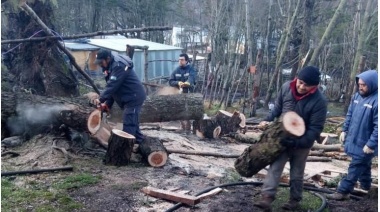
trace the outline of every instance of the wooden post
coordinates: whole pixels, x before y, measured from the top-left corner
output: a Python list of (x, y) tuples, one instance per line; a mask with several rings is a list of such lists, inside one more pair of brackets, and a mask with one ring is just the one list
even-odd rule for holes
[(120, 166), (127, 165), (129, 164), (135, 140), (135, 137), (127, 133), (117, 129), (112, 129), (110, 138), (108, 142), (108, 147), (104, 162), (107, 165), (111, 165)]
[[(148, 76), (148, 50), (149, 47), (147, 45), (146, 48), (144, 50), (144, 79), (145, 83), (149, 83)], [(149, 93), (149, 87), (145, 86), (147, 96)]]

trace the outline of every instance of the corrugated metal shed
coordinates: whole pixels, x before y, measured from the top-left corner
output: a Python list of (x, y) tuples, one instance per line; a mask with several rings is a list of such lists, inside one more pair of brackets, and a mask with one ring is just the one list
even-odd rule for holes
[[(182, 51), (182, 48), (177, 47), (158, 43), (147, 41), (140, 39), (132, 39), (126, 38), (124, 39), (89, 39), (89, 44), (99, 47), (107, 49), (117, 53), (125, 55), (126, 53), (126, 45), (129, 44), (130, 45), (147, 46), (149, 47), (148, 52), (148, 79), (151, 80), (151, 79), (166, 76), (170, 76), (171, 72), (178, 66), (178, 58)], [(136, 73), (141, 80), (145, 81), (144, 76), (144, 54), (142, 50), (135, 49), (133, 60)]]
[(84, 43), (67, 42), (64, 43), (64, 44), (66, 48), (70, 50), (71, 51), (96, 51), (100, 48), (99, 47), (92, 45)]

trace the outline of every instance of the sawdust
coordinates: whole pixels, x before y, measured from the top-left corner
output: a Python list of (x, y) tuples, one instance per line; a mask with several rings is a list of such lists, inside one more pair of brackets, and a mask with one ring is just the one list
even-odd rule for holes
[(171, 95), (178, 94), (180, 93), (178, 88), (166, 86), (167, 87), (163, 87), (158, 90), (156, 94), (157, 95)]

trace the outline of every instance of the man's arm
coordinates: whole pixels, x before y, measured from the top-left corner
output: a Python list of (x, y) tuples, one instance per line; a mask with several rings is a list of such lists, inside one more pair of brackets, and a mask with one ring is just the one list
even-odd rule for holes
[(282, 87), (278, 93), (277, 99), (276, 99), (274, 108), (271, 112), (264, 120), (265, 121), (272, 121), (276, 118), (280, 116), (282, 112), (283, 102), (283, 92), (284, 88)]
[(190, 86), (194, 86), (195, 84), (195, 79), (196, 73), (193, 67), (191, 66), (189, 66), (189, 76), (187, 82), (190, 83)]
[(177, 69), (175, 69), (172, 73), (170, 78), (169, 81), (169, 85), (173, 87), (177, 87), (178, 89), (178, 82), (180, 82), (176, 79), (175, 75), (177, 71)]
[(319, 139), (320, 135), (320, 134), (323, 130), (323, 129), (325, 123), (327, 112), (327, 102), (325, 101), (320, 101), (322, 102), (318, 102), (316, 106), (313, 110), (310, 118), (310, 122), (308, 126), (306, 126), (306, 131), (304, 135), (297, 139), (296, 138), (297, 145), (296, 143), (296, 147), (301, 148), (311, 148), (313, 145), (315, 140)]
[(355, 94), (353, 98), (352, 96), (351, 102), (349, 106), (348, 111), (346, 115), (344, 125), (343, 123), (342, 130), (343, 132), (347, 132), (348, 131), (351, 120), (353, 109), (353, 107), (354, 103), (353, 103), (357, 96), (357, 94)]
[(118, 66), (113, 70), (105, 89), (102, 94), (101, 94), (99, 99), (102, 103), (111, 99), (112, 99), (112, 95), (118, 90), (123, 83), (128, 73), (125, 71), (124, 70), (123, 66)]
[(373, 126), (373, 130), (371, 135), (370, 138), (366, 144), (370, 149), (375, 150), (377, 148), (378, 144), (378, 108), (377, 106), (372, 109), (374, 114), (372, 118)]

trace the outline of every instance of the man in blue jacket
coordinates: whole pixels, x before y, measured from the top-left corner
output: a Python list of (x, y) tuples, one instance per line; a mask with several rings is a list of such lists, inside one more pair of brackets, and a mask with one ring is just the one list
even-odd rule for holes
[(327, 112), (327, 102), (323, 94), (319, 91), (318, 86), (320, 79), (320, 73), (318, 68), (313, 66), (307, 66), (300, 71), (296, 79), (290, 82), (284, 83), (280, 91), (277, 95), (275, 105), (269, 116), (265, 120), (263, 124), (268, 121), (272, 121), (281, 116), (284, 112), (293, 111), (303, 118), (306, 130), (303, 136), (297, 138), (291, 137), (285, 138), (281, 140), (281, 144), (287, 148), (270, 166), (261, 191), (261, 200), (253, 204), (262, 209), (267, 210), (271, 208), (271, 204), (274, 200), (283, 170), (288, 160), (290, 164), (290, 199), (281, 207), (285, 210), (294, 210), (299, 207), (299, 203), (302, 199), (303, 183), (304, 172), (307, 158), (311, 148), (316, 140), (318, 140), (323, 129)]
[(344, 144), (345, 151), (352, 159), (348, 169), (348, 175), (342, 179), (335, 193), (327, 195), (327, 198), (335, 200), (343, 200), (349, 198), (349, 193), (352, 192), (357, 181), (359, 181), (361, 189), (369, 191), (371, 184), (371, 170), (372, 158), (378, 154), (378, 73), (374, 70), (369, 70), (356, 76), (356, 84), (358, 88), (358, 92), (353, 97), (347, 113), (340, 139)]
[[(179, 55), (179, 66), (173, 71), (169, 80), (169, 84), (170, 86), (178, 88), (181, 92), (182, 93), (189, 93), (194, 92), (195, 78), (196, 74), (195, 71), (189, 62), (189, 58), (188, 55), (183, 53)], [(181, 121), (181, 125), (183, 130), (184, 130), (188, 133), (191, 128), (189, 119), (184, 121)]]
[(107, 84), (104, 91), (100, 94), (100, 98), (95, 100), (94, 103), (101, 106), (101, 108), (107, 110), (113, 106), (114, 100), (123, 110), (123, 131), (135, 136), (136, 140), (136, 143), (140, 143), (145, 139), (139, 128), (139, 115), (143, 104), (146, 98), (146, 94), (143, 86), (133, 69), (133, 62), (129, 57), (122, 55), (114, 54), (108, 50), (102, 49), (97, 52), (97, 57), (95, 62), (101, 66), (103, 70)]

